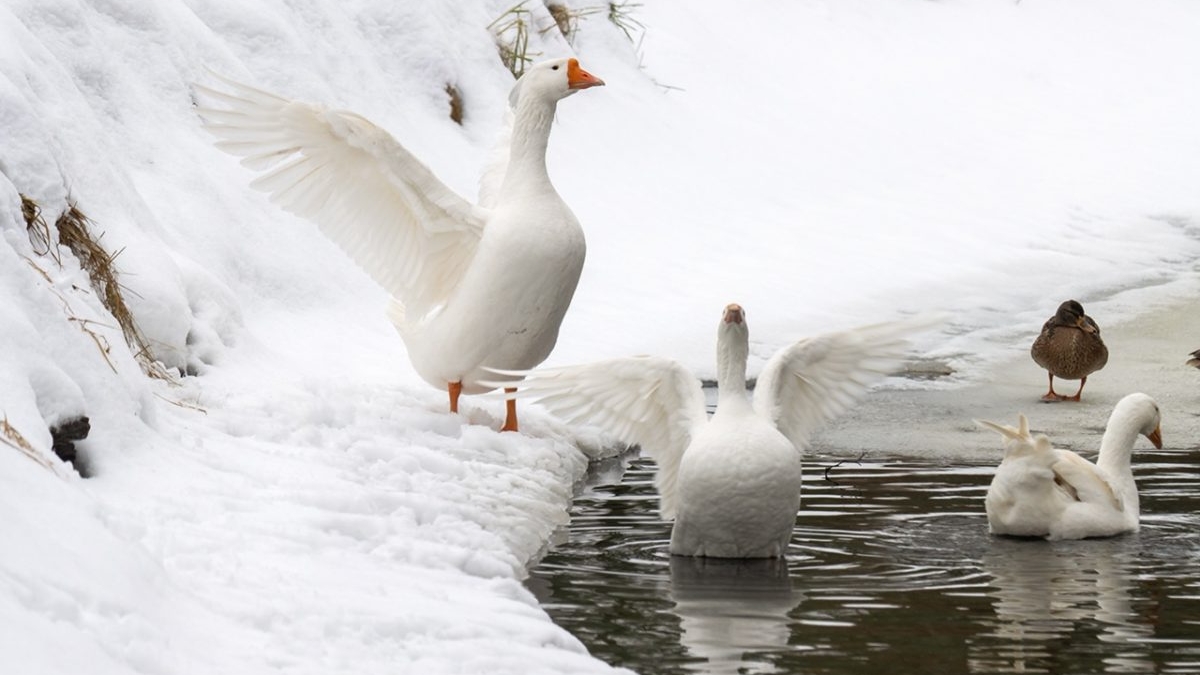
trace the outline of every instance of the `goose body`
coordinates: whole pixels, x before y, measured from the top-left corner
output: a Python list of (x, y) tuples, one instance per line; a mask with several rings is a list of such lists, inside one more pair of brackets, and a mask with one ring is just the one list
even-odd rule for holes
[[(1082, 391), (1089, 375), (1103, 368), (1107, 364), (1108, 350), (1100, 335), (1100, 329), (1092, 318), (1086, 315), (1080, 303), (1074, 300), (1069, 300), (1062, 303), (1051, 318), (1046, 321), (1031, 347), (1031, 356), (1038, 365), (1047, 370), (1049, 379), (1049, 392), (1042, 397), (1044, 401), (1080, 400)], [(1075, 395), (1067, 396), (1056, 393), (1053, 388), (1054, 377), (1067, 380), (1080, 380), (1080, 386)]]
[(671, 554), (731, 558), (765, 558), (785, 556), (800, 505), (803, 450), (819, 426), (849, 408), (900, 361), (912, 324), (883, 324), (809, 338), (779, 350), (765, 365), (752, 394), (747, 388), (748, 331), (741, 306), (728, 305), (718, 327), (717, 354), (718, 404), (709, 420), (700, 381), (678, 362), (659, 357), (633, 357), (526, 372), (517, 395), (534, 398), (567, 421), (598, 425), (623, 442), (638, 444), (657, 464), (656, 481), (663, 519), (674, 520), (670, 545)]
[(994, 534), (1045, 538), (1053, 540), (1112, 536), (1137, 530), (1139, 526), (1140, 503), (1131, 465), (1132, 450), (1138, 435), (1145, 435), (1157, 448), (1161, 448), (1160, 411), (1153, 398), (1136, 392), (1125, 397), (1114, 407), (1103, 436), (1097, 461), (1093, 463), (1073, 452), (1054, 448), (1045, 434), (1031, 435), (1026, 416), (1020, 414), (1018, 427), (1003, 426), (992, 422), (978, 422), (983, 426), (999, 432), (1006, 440), (1004, 458), (998, 467), (988, 490), (985, 502), (990, 531)]
[[(390, 317), (404, 341), (414, 369), (426, 382), (448, 392), (451, 411), (457, 412), (459, 394), (481, 393), (496, 387), (482, 384), (486, 367), (513, 370), (531, 369), (549, 356), (581, 273), (586, 250), (581, 225), (550, 182), (545, 160), (549, 136), (558, 101), (582, 89), (604, 84), (581, 68), (575, 58), (536, 63), (517, 82), (511, 95), (511, 142), (490, 178), (485, 203), (473, 204), (453, 193), (387, 132), (354, 113), (293, 101), (223, 78), (224, 90), (196, 86), (197, 91), (222, 106), (199, 108), (206, 127), (219, 138), (218, 147), (243, 157), (243, 165), (266, 172), (252, 183), (284, 209), (311, 220), (393, 296)], [(504, 429), (517, 429), (515, 403), (509, 402)]]

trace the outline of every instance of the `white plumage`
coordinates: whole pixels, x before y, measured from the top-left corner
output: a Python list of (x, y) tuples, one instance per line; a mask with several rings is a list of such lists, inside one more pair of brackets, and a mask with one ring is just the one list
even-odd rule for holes
[(589, 364), (537, 370), (527, 373), (517, 395), (534, 398), (567, 421), (597, 425), (625, 443), (638, 444), (657, 464), (656, 480), (662, 517), (674, 520), (670, 552), (681, 555), (739, 558), (784, 556), (800, 505), (802, 456), (811, 435), (820, 425), (849, 408), (901, 360), (906, 335), (921, 326), (915, 323), (884, 324), (817, 336), (782, 349), (765, 364), (752, 398), (747, 389), (748, 332), (741, 306), (729, 304), (718, 327), (718, 406), (709, 420), (700, 381), (678, 362), (656, 357), (619, 358)]
[(990, 484), (985, 503), (990, 531), (995, 534), (1046, 538), (1053, 540), (1111, 536), (1138, 530), (1140, 512), (1139, 497), (1131, 466), (1132, 451), (1138, 435), (1145, 435), (1157, 448), (1161, 448), (1160, 411), (1154, 400), (1143, 393), (1133, 393), (1118, 402), (1109, 419), (1095, 464), (1073, 452), (1055, 448), (1044, 434), (1032, 435), (1025, 415), (1020, 415), (1017, 428), (979, 420), (980, 425), (1001, 433), (1005, 439), (1005, 455)]
[[(217, 147), (240, 156), (245, 166), (264, 173), (251, 183), (284, 209), (311, 220), (394, 297), (391, 316), (405, 342), (414, 368), (428, 383), (450, 391), (451, 409), (456, 411), (458, 393), (479, 393), (493, 388), (480, 384), (483, 368), (526, 369), (536, 366), (550, 354), (579, 278), (585, 255), (584, 236), (577, 220), (551, 184), (544, 161), (557, 102), (576, 91), (604, 83), (581, 69), (574, 58), (542, 62), (530, 68), (515, 85), (510, 100), (513, 109), (510, 150), (488, 177), (487, 207), (472, 204), (449, 189), (387, 132), (354, 113), (293, 101), (221, 77), (225, 90), (196, 86), (197, 92), (221, 107), (205, 106), (198, 109), (207, 129), (219, 138)], [(505, 428), (516, 429), (515, 407), (510, 405)]]

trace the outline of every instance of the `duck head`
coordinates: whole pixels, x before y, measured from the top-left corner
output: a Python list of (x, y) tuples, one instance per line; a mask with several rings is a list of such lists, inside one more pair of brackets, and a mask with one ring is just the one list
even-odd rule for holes
[(1056, 324), (1078, 328), (1088, 333), (1100, 333), (1098, 325), (1089, 317), (1085, 313), (1081, 304), (1074, 300), (1067, 300), (1058, 307), (1054, 319)]

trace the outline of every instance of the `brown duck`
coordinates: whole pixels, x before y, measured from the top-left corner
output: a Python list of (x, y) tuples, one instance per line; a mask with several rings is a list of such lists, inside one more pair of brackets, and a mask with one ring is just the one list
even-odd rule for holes
[[(1101, 337), (1098, 325), (1086, 315), (1080, 303), (1069, 299), (1061, 304), (1054, 315), (1046, 322), (1031, 348), (1031, 355), (1037, 364), (1049, 372), (1049, 392), (1041, 398), (1045, 401), (1079, 400), (1088, 375), (1103, 368), (1107, 363), (1108, 351)], [(1081, 380), (1079, 390), (1072, 396), (1066, 396), (1055, 393), (1052, 382), (1056, 376), (1066, 380)]]

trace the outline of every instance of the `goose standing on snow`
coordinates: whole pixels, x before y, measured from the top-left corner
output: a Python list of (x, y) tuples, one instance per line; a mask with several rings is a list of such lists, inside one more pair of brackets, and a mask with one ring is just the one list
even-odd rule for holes
[(674, 519), (670, 547), (671, 554), (731, 558), (764, 558), (784, 556), (800, 505), (802, 452), (816, 428), (852, 406), (874, 382), (886, 376), (901, 359), (906, 335), (915, 325), (883, 324), (809, 338), (781, 349), (765, 365), (752, 396), (747, 390), (748, 331), (742, 307), (732, 304), (725, 308), (717, 333), (718, 404), (710, 421), (700, 381), (678, 362), (658, 357), (633, 357), (527, 372), (517, 395), (537, 399), (551, 411), (572, 422), (596, 424), (623, 442), (638, 444), (657, 464), (656, 482), (663, 519)]
[[(244, 158), (242, 164), (265, 173), (251, 183), (283, 209), (311, 220), (394, 297), (390, 315), (405, 342), (413, 367), (425, 381), (448, 392), (451, 412), (457, 412), (459, 395), (481, 393), (494, 388), (480, 383), (485, 368), (528, 369), (540, 364), (550, 353), (577, 284), (585, 257), (584, 235), (577, 220), (550, 183), (546, 165), (546, 148), (558, 101), (578, 91), (605, 83), (582, 69), (574, 57), (536, 63), (515, 84), (511, 94), (512, 128), (507, 164), (491, 205), (473, 205), (449, 189), (388, 133), (357, 114), (293, 101), (221, 77), (228, 91), (196, 86), (197, 91), (223, 106), (199, 108), (207, 129), (219, 138), (218, 147)], [(515, 403), (509, 401), (504, 429), (517, 430)]]
[(1134, 392), (1117, 403), (1109, 419), (1095, 464), (1068, 450), (1054, 449), (1046, 435), (1031, 435), (1026, 417), (1022, 414), (1017, 428), (983, 421), (977, 423), (1002, 434), (1006, 440), (1004, 457), (989, 487), (985, 502), (990, 530), (993, 534), (1047, 538), (1053, 540), (1111, 536), (1139, 529), (1139, 498), (1131, 466), (1132, 451), (1138, 435), (1145, 435), (1157, 449), (1162, 447), (1159, 409), (1152, 397)]
[[(1088, 375), (1103, 368), (1107, 363), (1108, 351), (1100, 335), (1100, 330), (1095, 321), (1085, 314), (1081, 304), (1074, 300), (1067, 300), (1060, 305), (1054, 316), (1047, 320), (1031, 348), (1031, 355), (1037, 364), (1049, 372), (1049, 391), (1041, 398), (1045, 401), (1079, 401)], [(1066, 396), (1055, 393), (1052, 380), (1056, 377), (1067, 380), (1081, 380), (1078, 391), (1072, 396)]]

